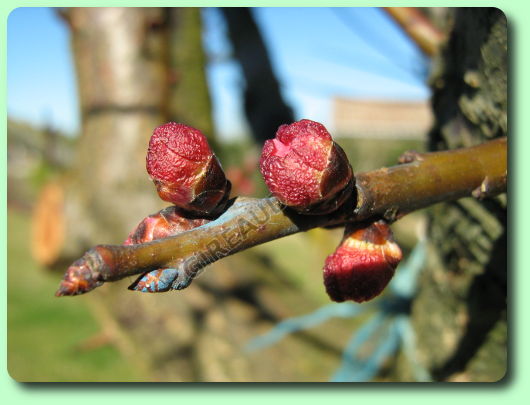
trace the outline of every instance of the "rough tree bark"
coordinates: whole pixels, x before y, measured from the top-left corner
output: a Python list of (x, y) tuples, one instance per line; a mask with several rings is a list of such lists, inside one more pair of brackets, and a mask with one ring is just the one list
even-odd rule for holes
[[(505, 375), (507, 362), (507, 201), (506, 194), (481, 201), (467, 198), (449, 203), (439, 204), (429, 211), (430, 259), (421, 278), (419, 294), (413, 304), (411, 316), (417, 335), (418, 351), (423, 364), (435, 380), (450, 381), (497, 381)], [(506, 136), (508, 132), (507, 123), (507, 22), (502, 12), (494, 8), (462, 8), (455, 11), (452, 30), (448, 41), (435, 61), (431, 83), (433, 90), (432, 104), (436, 120), (429, 137), (430, 150), (450, 149), (478, 144), (494, 138)], [(398, 362), (398, 379), (411, 380), (411, 375), (402, 362)]]
[[(149, 295), (120, 293), (124, 284), (96, 291), (92, 303), (102, 319), (111, 314), (115, 326), (126, 331), (127, 342), (120, 343), (124, 351), (151, 370), (155, 369), (154, 378), (164, 380), (206, 380), (213, 381), (266, 379), (273, 375), (279, 380), (307, 371), (294, 372), (298, 364), (329, 364), (328, 350), (316, 353), (307, 346), (295, 346), (293, 351), (283, 353), (281, 367), (271, 368), (269, 351), (251, 361), (240, 353), (240, 346), (259, 329), (266, 330), (272, 322), (293, 314), (278, 305), (278, 299), (249, 279), (236, 279), (228, 263), (248, 268), (257, 267), (258, 255), (250, 259), (237, 255), (223, 261), (176, 302), (173, 294)], [(425, 365), (437, 379), (495, 380), (502, 377), (505, 365), (506, 318), (505, 307), (506, 271), (506, 199), (500, 198), (480, 202), (468, 199), (449, 204), (441, 204), (432, 211), (431, 250), (439, 249), (421, 281), (421, 291), (413, 307), (412, 318), (418, 334), (418, 349)], [(84, 120), (93, 119), (93, 124), (85, 123), (82, 129), (96, 131), (101, 144), (89, 146), (81, 153), (67, 194), (78, 188), (76, 199), (87, 198), (89, 202), (76, 204), (79, 210), (102, 210), (106, 202), (112, 210), (130, 204), (125, 194), (130, 193), (135, 175), (148, 199), (156, 196), (143, 171), (146, 144), (153, 127), (167, 119), (171, 107), (150, 103), (152, 93), (168, 78), (168, 68), (156, 68), (159, 60), (170, 61), (170, 55), (159, 47), (161, 39), (171, 37), (164, 28), (168, 16), (153, 8), (147, 12), (152, 18), (135, 15), (124, 28), (118, 24), (119, 44), (132, 41), (137, 45), (120, 47), (115, 55), (97, 54), (102, 57), (122, 55), (123, 66), (100, 65), (84, 89), (92, 95), (84, 105)], [(444, 51), (439, 70), (433, 82), (436, 86), (434, 101), (437, 125), (432, 134), (431, 150), (471, 145), (506, 133), (506, 21), (496, 10), (459, 10), (455, 24), (455, 32)], [(91, 224), (79, 224), (78, 228), (88, 230), (79, 239), (85, 245), (81, 252), (92, 245), (124, 237), (140, 218), (158, 208), (149, 209), (144, 200), (140, 213), (130, 213), (132, 226), (119, 219), (129, 213), (116, 212), (117, 218), (99, 219), (98, 215), (77, 211)], [(94, 102), (107, 91), (104, 82), (131, 103), (117, 104), (118, 99), (109, 98), (118, 108), (106, 109), (110, 103)], [(101, 35), (86, 53), (92, 52), (95, 64), (99, 59), (93, 51), (116, 43)], [(140, 152), (123, 137), (141, 133), (145, 140)], [(338, 336), (324, 330), (322, 339), (311, 338), (319, 347)], [(98, 17), (83, 17), (84, 28), (97, 30)], [(178, 83), (187, 76), (170, 71), (168, 80)], [(104, 183), (115, 188), (111, 194), (97, 196)], [(114, 137), (127, 144), (113, 154)], [(398, 378), (408, 380), (406, 365), (400, 365)], [(112, 124), (112, 115), (128, 118), (121, 124)], [(139, 71), (128, 65), (137, 58), (143, 66)], [(133, 81), (129, 86), (117, 86), (127, 78)], [(176, 98), (175, 106), (182, 105), (186, 97)], [(135, 13), (137, 9), (121, 9), (122, 13)], [(142, 86), (141, 98), (132, 90)], [(84, 9), (81, 13), (95, 13), (98, 9)], [(163, 100), (172, 100), (171, 95), (164, 92)], [(112, 25), (114, 20), (107, 16), (105, 22)], [(463, 129), (465, 136), (454, 135)], [(340, 345), (331, 348), (340, 353)], [(94, 38), (84, 32), (85, 39)], [(109, 155), (121, 160), (109, 160)], [(134, 174), (137, 167), (142, 174)], [(292, 362), (293, 356), (301, 360)]]

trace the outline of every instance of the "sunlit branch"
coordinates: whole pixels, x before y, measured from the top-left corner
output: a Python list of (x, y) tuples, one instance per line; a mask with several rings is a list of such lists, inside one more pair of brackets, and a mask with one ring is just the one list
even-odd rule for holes
[(391, 222), (410, 212), (443, 201), (448, 201), (467, 196), (482, 198), (490, 197), (506, 191), (507, 171), (507, 142), (504, 137), (475, 147), (441, 152), (423, 154), (408, 152), (401, 157), (399, 165), (356, 174), (356, 192), (339, 210), (327, 215), (318, 216), (297, 214), (281, 205), (275, 198), (260, 199), (239, 197), (233, 200), (227, 210), (215, 220), (204, 225), (171, 237), (133, 246), (113, 245), (99, 245), (91, 249), (68, 269), (57, 295), (74, 295), (87, 292), (107, 281), (113, 281), (160, 268), (178, 268), (183, 280), (182, 289), (208, 264), (227, 256), (263, 243), (289, 235), (317, 227), (336, 226), (348, 223), (363, 223), (383, 218)]

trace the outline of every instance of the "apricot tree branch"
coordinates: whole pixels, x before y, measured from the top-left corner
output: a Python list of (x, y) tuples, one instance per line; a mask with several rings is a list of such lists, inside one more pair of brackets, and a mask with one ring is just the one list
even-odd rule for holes
[(383, 7), (383, 8), (395, 22), (399, 24), (408, 35), (428, 57), (433, 57), (437, 52), (444, 39), (444, 34), (434, 26), (422, 12), (416, 8), (412, 7)]
[(507, 141), (505, 137), (473, 147), (455, 150), (422, 154), (414, 152), (405, 152), (397, 166), (356, 174), (356, 192), (335, 212), (325, 215), (300, 215), (280, 204), (276, 198), (259, 199), (239, 197), (231, 201), (229, 208), (215, 220), (204, 225), (171, 237), (131, 246), (115, 245), (99, 245), (91, 249), (68, 269), (56, 295), (75, 295), (87, 292), (107, 281), (114, 281), (129, 276), (161, 268), (178, 268), (180, 283), (178, 288), (185, 288), (206, 265), (229, 255), (278, 238), (317, 227), (335, 226), (347, 223), (364, 223), (382, 218), (391, 222), (412, 211), (443, 201), (448, 201), (467, 196), (479, 198), (491, 197), (506, 191), (507, 175)]

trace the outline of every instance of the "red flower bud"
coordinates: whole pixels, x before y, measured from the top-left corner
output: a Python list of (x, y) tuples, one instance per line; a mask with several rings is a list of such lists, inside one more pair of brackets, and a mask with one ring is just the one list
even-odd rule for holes
[(126, 245), (131, 245), (150, 242), (151, 241), (176, 235), (182, 232), (187, 231), (210, 222), (210, 220), (201, 218), (185, 218), (176, 206), (172, 206), (164, 209), (143, 219), (129, 235), (127, 239), (123, 244)]
[(208, 145), (206, 137), (198, 130), (182, 124), (170, 122), (156, 128), (150, 140), (146, 161), (147, 170), (157, 189), (160, 198), (190, 212), (201, 214), (210, 214), (217, 208), (221, 207), (228, 197), (230, 189), (230, 183), (225, 176), (218, 160)]
[(384, 221), (378, 221), (364, 228), (355, 230), (351, 233), (346, 229), (343, 241), (333, 254), (326, 259), (324, 270), (324, 283), (328, 294), (332, 300), (339, 302), (350, 300), (361, 302), (370, 300), (381, 293), (394, 275), (395, 269), (402, 258), (402, 252), (398, 245), (394, 242), (390, 228)]
[(322, 124), (306, 119), (288, 125), (280, 126), (274, 139), (265, 141), (260, 162), (261, 172), (270, 191), (279, 201), (301, 213), (310, 214), (323, 214), (337, 209), (351, 193), (352, 187), (353, 172), (346, 156), (341, 147), (333, 141), (330, 134)]
[[(197, 218), (186, 218), (183, 213), (175, 205), (164, 209), (143, 219), (129, 235), (123, 245), (131, 245), (145, 243), (162, 238), (170, 237), (203, 225), (211, 221), (209, 219)], [(162, 268), (141, 274), (129, 287), (129, 289), (144, 292), (162, 292), (174, 289), (177, 284), (181, 283), (180, 288), (190, 283), (192, 280), (176, 268)]]

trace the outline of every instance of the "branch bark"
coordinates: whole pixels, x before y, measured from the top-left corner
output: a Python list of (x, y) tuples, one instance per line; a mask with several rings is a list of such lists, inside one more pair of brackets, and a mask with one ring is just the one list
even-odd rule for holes
[(412, 40), (416, 43), (423, 53), (429, 57), (433, 57), (437, 53), (440, 46), (444, 39), (444, 34), (434, 26), (422, 12), (416, 8), (412, 7), (385, 7), (383, 8), (395, 22), (399, 24)]
[(471, 195), (477, 198), (490, 197), (506, 191), (507, 169), (507, 142), (505, 137), (473, 147), (449, 151), (421, 154), (407, 151), (400, 159), (401, 164), (356, 175), (356, 193), (339, 210), (327, 215), (315, 216), (297, 214), (283, 206), (274, 198), (259, 199), (239, 197), (233, 200), (231, 206), (217, 219), (200, 227), (171, 237), (133, 246), (111, 245), (99, 245), (91, 249), (68, 269), (63, 282), (56, 295), (75, 295), (87, 292), (107, 281), (114, 281), (129, 276), (161, 268), (177, 268), (182, 281), (181, 288), (187, 287), (193, 278), (208, 264), (239, 251), (285, 236), (317, 227), (338, 226), (347, 223), (364, 223), (382, 218), (392, 222), (412, 211), (443, 201), (448, 201)]

